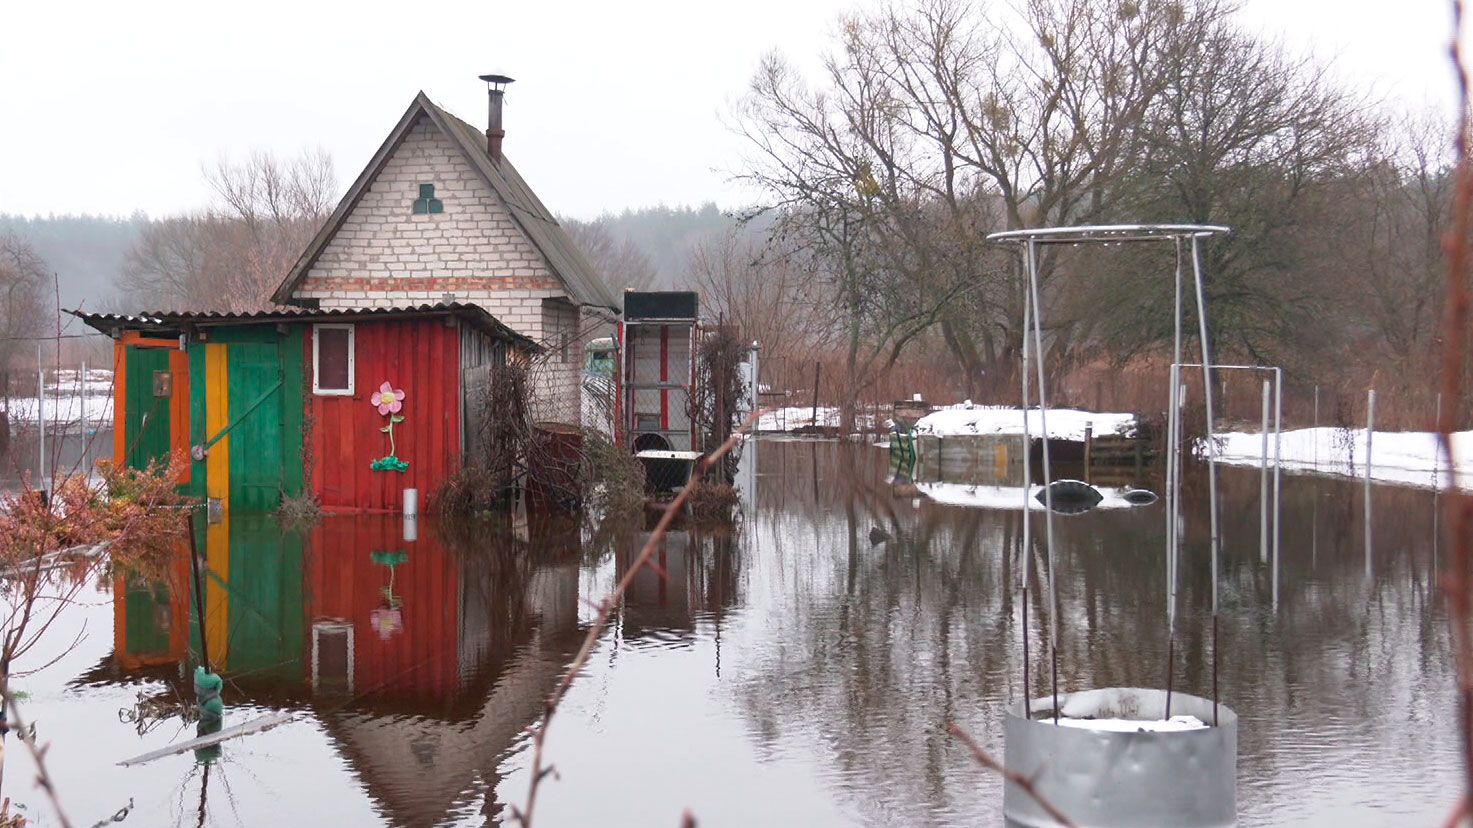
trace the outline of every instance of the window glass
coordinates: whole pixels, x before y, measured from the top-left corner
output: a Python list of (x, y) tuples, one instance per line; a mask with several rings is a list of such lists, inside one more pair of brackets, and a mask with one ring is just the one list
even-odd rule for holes
[(316, 360), (314, 382), (315, 390), (321, 393), (325, 392), (352, 393), (351, 363), (352, 359), (352, 329), (348, 327), (324, 327), (316, 327)]

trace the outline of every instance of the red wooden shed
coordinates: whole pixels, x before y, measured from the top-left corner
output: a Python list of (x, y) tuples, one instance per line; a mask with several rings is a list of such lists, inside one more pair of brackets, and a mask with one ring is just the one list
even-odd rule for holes
[(191, 451), (190, 493), (219, 503), (219, 514), (272, 512), (284, 497), (308, 492), (329, 512), (393, 512), (402, 509), (404, 489), (417, 489), (425, 499), (478, 448), (481, 392), (488, 386), (491, 369), (539, 348), (477, 306), (452, 303), (412, 307), (341, 310), (284, 309), (238, 314), (152, 312), (134, 316), (76, 313), (89, 325), (116, 339), (115, 460), (137, 467), (165, 454)]

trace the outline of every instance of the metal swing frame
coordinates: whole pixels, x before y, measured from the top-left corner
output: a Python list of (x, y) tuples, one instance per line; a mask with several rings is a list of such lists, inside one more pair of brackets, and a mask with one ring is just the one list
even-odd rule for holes
[[(1178, 403), (1183, 352), (1183, 245), (1189, 245), (1199, 327), (1207, 441), (1214, 440), (1214, 412), (1205, 289), (1201, 261), (1201, 240), (1232, 232), (1226, 226), (1190, 224), (1121, 224), (1026, 229), (992, 233), (985, 238), (990, 242), (1018, 244), (1023, 248), (1027, 281), (1025, 304), (1022, 385), (1024, 444), (1031, 445), (1027, 414), (1030, 404), (1030, 371), (1036, 372), (1042, 441), (1042, 466), (1045, 501), (1045, 533), (1048, 573), (1051, 692), (1055, 724), (1059, 717), (1058, 664), (1058, 600), (1053, 525), (1052, 473), (1048, 443), (1046, 382), (1043, 364), (1042, 314), (1038, 269), (1038, 248), (1043, 245), (1170, 243), (1176, 252), (1173, 355), (1168, 406), (1167, 531), (1168, 622), (1167, 715), (1169, 719), (1174, 657), (1176, 586), (1180, 549), (1177, 535), (1181, 505), (1181, 426)], [(1215, 464), (1209, 464), (1209, 487), (1212, 584), (1211, 601), (1212, 629), (1212, 696), (1214, 727), (1218, 717), (1218, 630), (1220, 542)], [(1031, 452), (1024, 451), (1024, 477), (1023, 550), (1030, 549), (1031, 525), (1025, 505), (1031, 486)], [(1025, 613), (1023, 697), (1026, 705), (1030, 696), (1028, 634)], [(1025, 586), (1024, 604), (1026, 613), (1027, 591)]]

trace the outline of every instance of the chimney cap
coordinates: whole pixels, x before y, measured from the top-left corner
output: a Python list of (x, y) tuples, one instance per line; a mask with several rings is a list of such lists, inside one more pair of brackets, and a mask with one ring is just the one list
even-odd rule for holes
[(490, 84), (503, 85), (514, 82), (514, 79), (504, 75), (493, 74), (478, 76), (480, 80), (484, 81)]

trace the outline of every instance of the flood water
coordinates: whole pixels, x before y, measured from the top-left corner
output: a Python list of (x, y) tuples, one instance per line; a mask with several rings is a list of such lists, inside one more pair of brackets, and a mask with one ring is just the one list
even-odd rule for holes
[[(1001, 707), (1023, 695), (1018, 512), (942, 505), (891, 479), (884, 450), (850, 444), (758, 441), (742, 476), (755, 491), (736, 529), (674, 532), (657, 558), (665, 575), (644, 570), (551, 725), (545, 756), (554, 769), (536, 802), (536, 825), (676, 825), (687, 808), (702, 826), (1001, 826), (1001, 781), (976, 767), (945, 727), (953, 719), (1002, 756)], [(296, 713), (289, 725), (229, 742), (209, 765), (187, 753), (128, 768), (116, 762), (194, 735), (194, 727), (166, 717), (144, 732), (125, 715), (141, 698), (193, 698), (182, 665), (199, 642), (189, 631), (180, 578), (169, 584), (107, 584), (67, 612), (20, 669), (45, 667), (18, 680), (73, 825), (92, 825), (133, 801), (126, 825), (511, 825), (510, 806), (525, 802), (531, 756), (526, 730), (578, 646), (593, 610), (648, 537), (640, 527), (594, 527), (536, 516), (495, 521), (453, 539), (424, 522), (409, 531), (397, 517), (331, 518), (305, 533), (237, 517), (212, 537), (206, 640), (226, 676), (227, 725), (279, 709)], [(1366, 543), (1360, 484), (1285, 475), (1277, 608), (1271, 564), (1260, 559), (1257, 472), (1221, 469), (1224, 556), (1218, 643), (1219, 697), (1239, 714), (1238, 806), (1241, 825), (1361, 826), (1441, 824), (1457, 792), (1456, 724), (1444, 609), (1436, 592), (1433, 493), (1392, 487), (1374, 490), (1372, 542)], [(1164, 685), (1167, 651), (1163, 505), (1055, 517), (1060, 577), (1060, 689)], [(1204, 484), (1192, 480), (1174, 682), (1178, 690), (1211, 696), (1212, 670)], [(54, 824), (26, 757), (10, 739), (4, 789), (43, 824)], [(1033, 695), (1043, 695), (1045, 625), (1037, 594), (1030, 607)]]

